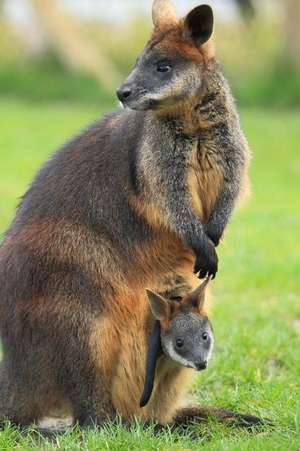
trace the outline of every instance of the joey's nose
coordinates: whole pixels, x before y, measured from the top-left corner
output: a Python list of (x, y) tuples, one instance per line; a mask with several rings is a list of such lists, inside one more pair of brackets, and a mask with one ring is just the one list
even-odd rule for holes
[(126, 100), (128, 100), (132, 93), (132, 89), (127, 86), (128, 87), (121, 87), (117, 92), (118, 99), (122, 102), (126, 102)]
[(196, 367), (198, 371), (205, 370), (207, 367), (207, 361), (200, 361), (202, 362), (198, 361), (200, 362), (196, 362)]

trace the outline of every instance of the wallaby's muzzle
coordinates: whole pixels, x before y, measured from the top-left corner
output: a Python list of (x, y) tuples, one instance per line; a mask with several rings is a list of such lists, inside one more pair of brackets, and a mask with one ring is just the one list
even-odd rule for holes
[(206, 369), (208, 365), (208, 364), (207, 360), (205, 360), (201, 361), (203, 360), (196, 362), (195, 364), (197, 371), (202, 371)]
[(132, 89), (128, 86), (124, 85), (119, 89), (117, 91), (117, 96), (121, 103), (122, 101), (123, 105), (130, 97), (132, 93)]
[(149, 108), (149, 103), (148, 92), (144, 86), (142, 77), (137, 77), (137, 72), (135, 69), (129, 76), (122, 86), (118, 89), (116, 94), (118, 98), (124, 107), (130, 108), (136, 110), (143, 110)]

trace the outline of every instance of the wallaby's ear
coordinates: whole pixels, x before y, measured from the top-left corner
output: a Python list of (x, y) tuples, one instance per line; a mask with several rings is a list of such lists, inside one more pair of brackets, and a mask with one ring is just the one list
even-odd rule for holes
[(199, 47), (205, 43), (209, 40), (213, 32), (214, 22), (214, 17), (212, 8), (208, 5), (202, 5), (193, 9), (187, 16), (184, 23), (184, 33), (186, 38), (191, 39), (195, 42), (195, 44)]
[(163, 28), (172, 26), (174, 24), (178, 23), (178, 21), (175, 9), (170, 0), (154, 0), (152, 9), (152, 13), (153, 23), (156, 28)]
[(159, 321), (164, 321), (169, 319), (170, 313), (170, 306), (167, 300), (164, 299), (164, 298), (148, 289), (146, 290), (150, 306), (150, 307), (154, 317)]
[(205, 279), (203, 283), (191, 293), (184, 299), (183, 303), (198, 309), (200, 311), (202, 310), (204, 306), (205, 300), (206, 289), (211, 279), (211, 275)]

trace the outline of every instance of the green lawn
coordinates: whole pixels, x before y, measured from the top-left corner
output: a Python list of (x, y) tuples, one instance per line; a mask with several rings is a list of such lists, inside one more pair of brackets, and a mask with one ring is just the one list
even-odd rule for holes
[[(253, 194), (251, 199), (235, 217), (229, 228), (226, 241), (219, 251), (221, 263), (218, 277), (214, 285), (215, 300), (212, 317), (217, 341), (215, 356), (208, 370), (199, 376), (193, 395), (198, 403), (218, 405), (267, 417), (273, 420), (275, 426), (251, 433), (237, 429), (226, 428), (212, 422), (203, 426), (194, 426), (193, 431), (199, 431), (199, 441), (192, 440), (189, 436), (181, 437), (167, 433), (155, 437), (151, 431), (143, 432), (137, 425), (129, 432), (118, 426), (96, 432), (83, 432), (77, 429), (52, 441), (39, 438), (29, 432), (22, 432), (9, 428), (0, 434), (0, 450), (29, 449), (97, 450), (101, 449), (120, 450), (187, 450), (191, 449), (218, 450), (300, 450), (300, 214), (300, 114), (295, 112), (243, 111), (242, 120), (254, 154), (252, 169)], [(102, 113), (101, 108), (66, 105), (35, 105), (1, 99), (0, 108), (0, 232), (4, 231), (12, 217), (15, 206), (36, 170), (59, 145)]]

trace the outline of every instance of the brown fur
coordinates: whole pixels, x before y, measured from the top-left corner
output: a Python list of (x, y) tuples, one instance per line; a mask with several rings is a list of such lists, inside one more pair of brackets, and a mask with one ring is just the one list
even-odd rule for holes
[(161, 423), (165, 423), (171, 420), (173, 414), (178, 405), (180, 397), (184, 396), (184, 387), (188, 384), (193, 372), (179, 367), (162, 357), (157, 370), (157, 378), (153, 398), (145, 409), (139, 408), (139, 402), (143, 387), (145, 376), (145, 364), (148, 342), (151, 331), (153, 320), (149, 321), (149, 307), (148, 302), (144, 294), (140, 293), (139, 303), (129, 297), (123, 300), (119, 299), (117, 308), (95, 322), (91, 339), (91, 348), (94, 349), (95, 363), (98, 364), (99, 388), (101, 385), (102, 399), (109, 398), (114, 411), (124, 418), (129, 420), (135, 417), (144, 420), (155, 419)]
[(162, 41), (162, 50), (165, 51), (166, 55), (173, 51), (180, 52), (182, 56), (189, 60), (193, 60), (204, 64), (208, 64), (210, 60), (214, 59), (216, 55), (213, 39), (211, 39), (199, 48), (195, 46), (192, 42), (186, 40), (183, 34), (184, 21), (182, 20), (173, 25), (170, 30), (170, 25), (166, 24), (159, 28), (154, 29), (151, 40), (153, 42), (158, 42)]
[(204, 224), (208, 223), (211, 212), (218, 197), (220, 186), (222, 186), (224, 175), (222, 166), (219, 162), (217, 156), (213, 153), (210, 154), (209, 149), (202, 148), (201, 154), (197, 153), (197, 147), (191, 157), (190, 167), (188, 177), (188, 185), (192, 200), (194, 209)]

